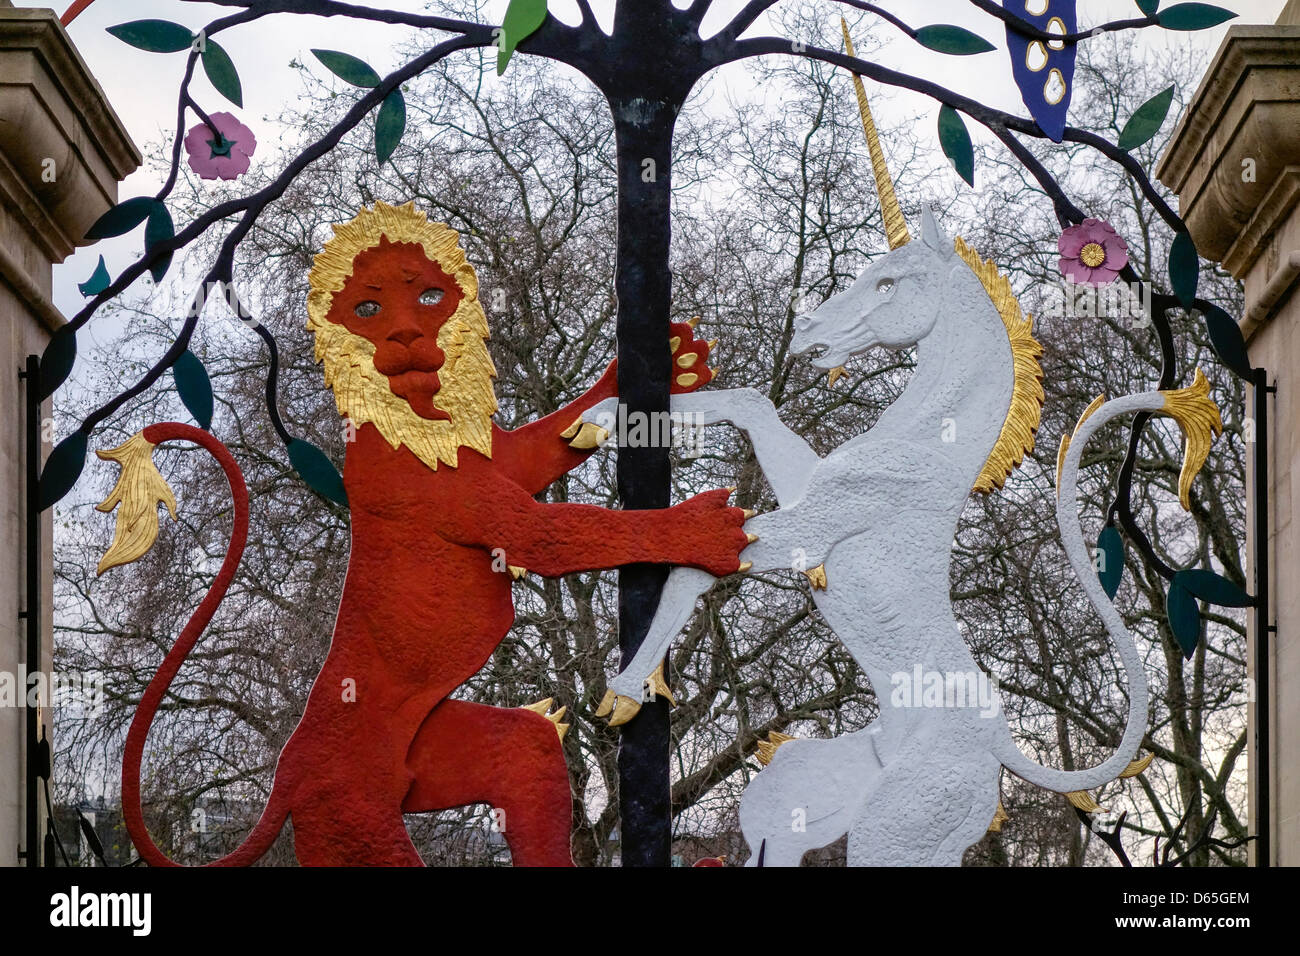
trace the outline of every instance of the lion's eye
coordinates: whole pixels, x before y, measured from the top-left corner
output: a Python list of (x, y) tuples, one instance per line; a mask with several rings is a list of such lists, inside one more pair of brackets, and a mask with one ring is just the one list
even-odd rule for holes
[(381, 310), (381, 306), (378, 302), (371, 300), (366, 300), (357, 305), (354, 310), (355, 314), (359, 317), (366, 318), (376, 316)]
[(895, 287), (895, 280), (887, 278), (879, 281), (876, 288), (877, 293), (881, 295), (887, 295), (893, 291)]
[(418, 302), (423, 305), (430, 306), (438, 304), (444, 298), (444, 291), (437, 288), (430, 288), (423, 292), (419, 297)]

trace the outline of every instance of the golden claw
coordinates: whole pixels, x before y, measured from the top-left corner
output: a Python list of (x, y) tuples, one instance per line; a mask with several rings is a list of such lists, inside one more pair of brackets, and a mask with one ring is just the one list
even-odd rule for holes
[(561, 438), (569, 439), (577, 435), (583, 423), (580, 416), (559, 434)]
[(520, 566), (508, 565), (508, 570), (511, 576), (512, 580), (518, 580), (527, 576), (528, 572), (526, 568)]
[(631, 720), (640, 708), (641, 704), (631, 698), (617, 694), (612, 688), (608, 688), (595, 712), (596, 717), (609, 717), (611, 726), (616, 726)]
[(619, 726), (628, 722), (634, 718), (641, 708), (641, 704), (631, 698), (621, 695), (617, 695), (611, 688), (606, 693), (595, 715), (601, 717), (608, 716), (610, 726)]
[(749, 544), (753, 544), (755, 542), (759, 539), (758, 535), (753, 533), (747, 532), (747, 539)]
[(745, 520), (755, 517), (757, 513), (754, 509), (742, 509), (743, 511)]
[(711, 352), (718, 344), (720, 340), (716, 338), (707, 341), (706, 344), (707, 349)]
[(755, 756), (761, 765), (766, 766), (770, 764), (779, 748), (784, 744), (795, 739), (795, 736), (776, 731), (770, 731), (766, 740), (760, 739), (757, 743)]
[(824, 563), (814, 568), (807, 570), (803, 572), (809, 580), (811, 588), (815, 590), (826, 590), (828, 586), (828, 581)]
[(543, 716), (554, 724), (559, 738), (561, 742), (571, 725), (560, 722), (567, 711), (567, 706), (563, 706), (553, 713), (547, 713), (553, 702), (553, 698), (547, 698), (532, 704), (524, 705), (520, 708), (528, 710)]
[(653, 700), (658, 697), (662, 697), (667, 700), (672, 707), (676, 707), (677, 703), (664, 677), (664, 663), (663, 660), (645, 682), (645, 684), (649, 691), (650, 699)]
[(686, 324), (693, 329), (697, 326), (700, 320), (700, 316), (694, 316), (686, 321)]
[(580, 450), (588, 450), (597, 448), (604, 444), (610, 437), (610, 432), (604, 428), (588, 422), (583, 422), (576, 435), (572, 437), (569, 443), (572, 448)]
[(752, 562), (747, 561), (741, 563), (738, 568), (736, 573), (743, 573), (749, 571), (753, 566)]

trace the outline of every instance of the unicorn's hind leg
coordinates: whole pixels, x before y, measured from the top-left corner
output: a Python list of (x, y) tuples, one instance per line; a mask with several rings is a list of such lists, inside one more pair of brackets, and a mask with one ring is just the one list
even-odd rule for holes
[(983, 836), (997, 808), (997, 761), (983, 748), (962, 747), (957, 739), (948, 741), (954, 745), (934, 747), (938, 737), (928, 728), (910, 737), (880, 774), (875, 787), (865, 798), (849, 832), (849, 864), (855, 866), (960, 866), (964, 851)]
[(874, 778), (881, 769), (874, 726), (833, 739), (798, 739), (781, 744), (771, 763), (745, 788), (740, 807), (740, 823), (751, 853), (747, 866), (757, 866), (761, 849), (763, 866), (798, 866), (805, 852), (830, 844), (848, 831), (863, 795), (871, 789)]

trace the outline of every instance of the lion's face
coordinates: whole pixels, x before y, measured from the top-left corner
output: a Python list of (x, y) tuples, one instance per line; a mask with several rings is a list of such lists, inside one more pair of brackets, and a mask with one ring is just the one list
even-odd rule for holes
[(455, 466), (462, 446), (492, 457), (491, 417), (497, 409), (492, 384), (495, 371), (486, 346), (488, 327), (478, 296), (478, 279), (460, 247), (458, 234), (445, 225), (431, 222), (410, 204), (398, 207), (379, 202), (349, 222), (334, 226), (334, 236), (317, 256), (309, 278), (308, 326), (315, 335), (316, 358), (324, 363), (325, 381), (334, 390), (339, 410), (357, 426), (371, 422), (392, 447), (405, 446), (433, 470), (442, 462)]
[(327, 318), (370, 342), (374, 347), (373, 362), (376, 370), (387, 377), (393, 393), (406, 400), (418, 416), (431, 420), (450, 420), (450, 412), (437, 406), (436, 397), (442, 385), (439, 375), (447, 356), (437, 343), (439, 331), (460, 305), (465, 293), (455, 281), (415, 243), (391, 243), (385, 236), (378, 245), (355, 256), (352, 274), (341, 291), (335, 294)]

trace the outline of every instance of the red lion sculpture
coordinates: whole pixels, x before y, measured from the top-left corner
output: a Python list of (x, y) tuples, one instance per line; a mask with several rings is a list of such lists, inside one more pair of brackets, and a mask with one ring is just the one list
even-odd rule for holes
[[(505, 811), (505, 835), (516, 865), (570, 865), (571, 802), (558, 714), (546, 716), (547, 703), (507, 710), (448, 697), (485, 664), (514, 621), (511, 580), (524, 569), (547, 577), (638, 562), (692, 565), (719, 576), (742, 570), (746, 512), (728, 505), (729, 490), (710, 491), (663, 511), (612, 511), (588, 505), (539, 502), (533, 497), (588, 456), (596, 441), (573, 427), (581, 412), (618, 391), (614, 363), (583, 396), (560, 411), (510, 432), (496, 426), (487, 322), (478, 300), (477, 280), (454, 231), (406, 206), (378, 203), (336, 229), (312, 268), (308, 324), (340, 411), (357, 427), (342, 472), (351, 512), (351, 554), (330, 650), (300, 722), (280, 755), (266, 809), (242, 846), (211, 865), (249, 865), (263, 855), (292, 815), (296, 855), (304, 865), (421, 865), (402, 815), (484, 802)], [(148, 729), (168, 686), (222, 599), (238, 564), (247, 534), (248, 496), (240, 470), (225, 446), (204, 430), (175, 422), (149, 426), (116, 449), (98, 454), (123, 466), (117, 485), (100, 510), (121, 506), (113, 544), (98, 571), (139, 558), (156, 538), (160, 502), (175, 516), (175, 498), (151, 461), (153, 447), (166, 440), (196, 441), (217, 457), (230, 482), (235, 510), (231, 544), (218, 577), (146, 690), (129, 729), (123, 764), (123, 806), (127, 827), (142, 858), (151, 865), (174, 865), (150, 839), (141, 812), (139, 775)], [(688, 391), (708, 382), (707, 345), (695, 339), (688, 323), (673, 325), (674, 391)]]

